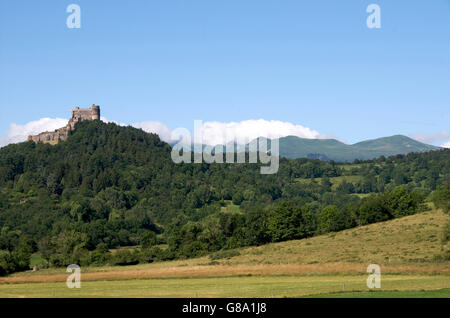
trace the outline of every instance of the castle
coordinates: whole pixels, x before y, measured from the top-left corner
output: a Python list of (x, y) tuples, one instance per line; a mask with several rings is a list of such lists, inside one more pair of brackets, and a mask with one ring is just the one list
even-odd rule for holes
[(74, 130), (76, 124), (82, 121), (89, 120), (100, 120), (100, 107), (93, 104), (91, 108), (81, 109), (77, 107), (72, 110), (72, 116), (67, 125), (52, 132), (44, 132), (39, 134), (35, 136), (29, 136), (27, 141), (42, 142), (56, 142), (60, 140), (66, 140), (68, 136), (69, 132)]

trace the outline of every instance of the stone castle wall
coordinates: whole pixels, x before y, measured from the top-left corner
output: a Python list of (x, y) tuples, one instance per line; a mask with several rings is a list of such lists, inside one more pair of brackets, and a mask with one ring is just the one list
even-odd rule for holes
[(92, 105), (92, 107), (87, 109), (81, 109), (77, 107), (72, 110), (72, 116), (67, 125), (52, 132), (44, 132), (35, 136), (29, 136), (27, 140), (37, 142), (53, 142), (61, 140), (66, 140), (68, 136), (69, 132), (74, 130), (76, 124), (82, 121), (89, 120), (100, 120), (100, 107), (97, 105)]

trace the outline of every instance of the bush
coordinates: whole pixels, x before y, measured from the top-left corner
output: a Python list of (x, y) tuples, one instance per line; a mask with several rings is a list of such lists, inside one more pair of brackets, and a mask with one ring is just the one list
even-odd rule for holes
[(318, 226), (320, 233), (336, 232), (345, 229), (347, 221), (347, 216), (342, 212), (334, 205), (329, 205), (323, 209), (319, 215), (319, 224)]
[(111, 265), (117, 265), (121, 266), (130, 265), (135, 265), (139, 263), (140, 258), (139, 251), (137, 250), (120, 249), (113, 254), (111, 258)]
[(220, 251), (219, 251), (208, 256), (212, 260), (224, 259), (228, 259), (240, 255), (240, 252), (237, 250), (222, 250)]
[(450, 261), (450, 250), (447, 250), (441, 254), (435, 255), (433, 258), (434, 262), (435, 261), (441, 262)]
[(166, 254), (161, 248), (154, 246), (152, 247), (143, 249), (141, 252), (140, 261), (146, 263), (152, 263), (152, 262), (164, 260), (166, 256)]
[(140, 236), (139, 240), (141, 245), (143, 249), (149, 248), (157, 244), (157, 239), (156, 234), (152, 231), (145, 230)]
[(441, 240), (442, 244), (446, 244), (449, 240), (450, 242), (450, 221), (448, 221), (444, 227), (443, 232), (441, 238)]
[(436, 207), (438, 208), (442, 208), (445, 213), (450, 213), (450, 183), (448, 182), (443, 185), (439, 187), (438, 188), (432, 195), (432, 200)]
[(0, 250), (0, 276), (4, 276), (14, 271), (15, 267), (15, 264), (12, 256), (10, 252), (5, 250)]
[(240, 193), (242, 192), (238, 191), (233, 194), (232, 199), (233, 204), (238, 205), (240, 205), (244, 199), (244, 196)]
[(273, 242), (304, 238), (313, 234), (314, 228), (314, 224), (310, 210), (306, 208), (302, 208), (290, 202), (283, 202), (270, 208), (268, 212), (267, 227), (267, 233)]
[(422, 210), (424, 195), (414, 192), (408, 193), (407, 189), (400, 185), (390, 192), (377, 195), (373, 195), (363, 200), (360, 206), (359, 212), (359, 216), (361, 224), (368, 224), (387, 220), (395, 218), (414, 214)]
[(363, 200), (360, 206), (359, 211), (359, 215), (360, 221), (362, 225), (378, 222), (384, 221), (392, 218), (393, 217), (390, 212), (383, 199), (381, 195), (373, 195)]
[(96, 250), (89, 252), (81, 261), (81, 265), (89, 265), (100, 266), (104, 265), (108, 263), (111, 257), (111, 255), (106, 244), (105, 243), (101, 243), (97, 246)]
[(42, 239), (39, 243), (39, 249), (43, 257), (48, 261), (50, 265), (57, 267), (63, 267), (72, 264), (80, 264), (88, 258), (89, 252), (85, 248), (88, 238), (86, 234), (71, 230), (60, 232), (57, 236)]
[(12, 251), (12, 252), (5, 250), (0, 250), (0, 276), (4, 276), (14, 272), (21, 271), (29, 269), (30, 255), (29, 253), (20, 251)]

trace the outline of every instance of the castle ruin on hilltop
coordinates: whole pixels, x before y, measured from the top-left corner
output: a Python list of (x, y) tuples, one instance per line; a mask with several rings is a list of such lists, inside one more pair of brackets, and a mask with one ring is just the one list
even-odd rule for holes
[(100, 120), (100, 107), (93, 104), (91, 108), (81, 109), (77, 107), (72, 110), (72, 116), (67, 125), (52, 132), (44, 132), (39, 134), (35, 136), (29, 136), (27, 141), (42, 142), (56, 142), (60, 140), (66, 140), (68, 136), (69, 132), (74, 130), (76, 124), (82, 121), (91, 120)]

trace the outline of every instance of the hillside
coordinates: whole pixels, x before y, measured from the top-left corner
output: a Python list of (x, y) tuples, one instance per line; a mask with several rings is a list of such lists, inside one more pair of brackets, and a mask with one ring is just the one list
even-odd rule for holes
[(372, 140), (363, 141), (352, 145), (348, 145), (333, 139), (307, 139), (291, 136), (280, 138), (280, 155), (287, 158), (303, 158), (321, 155), (329, 160), (353, 162), (355, 159), (366, 160), (376, 158), (382, 156), (389, 156), (399, 154), (406, 154), (412, 152), (423, 152), (440, 149), (438, 147), (424, 144), (405, 136), (399, 135), (389, 137), (385, 137)]
[[(422, 211), (424, 198), (448, 180), (450, 149), (392, 157), (356, 164), (339, 164), (308, 159), (281, 159), (278, 174), (260, 175), (259, 164), (174, 164), (170, 157), (171, 147), (156, 136), (134, 128), (96, 121), (80, 122), (66, 140), (54, 145), (30, 142), (11, 145), (0, 149), (0, 276), (30, 268), (30, 254), (36, 253), (42, 257), (42, 266), (59, 267), (74, 263), (82, 265), (121, 265), (153, 262), (196, 257), (223, 250), (310, 237), (413, 214)], [(122, 251), (122, 247), (143, 247)]]
[[(424, 152), (441, 149), (438, 147), (422, 143), (408, 137), (401, 135), (394, 135), (396, 136), (386, 137), (364, 141), (349, 145), (334, 139), (312, 139), (302, 138), (295, 136), (290, 136), (279, 138), (280, 156), (291, 159), (303, 158), (318, 159), (325, 161), (348, 162), (352, 162), (356, 159), (363, 160), (370, 160), (382, 156), (386, 157), (399, 154), (406, 154), (414, 152)], [(229, 149), (233, 149), (238, 152), (243, 151), (244, 148), (248, 153), (250, 144), (262, 139), (267, 139), (268, 148), (270, 149), (271, 140), (263, 137), (261, 137), (252, 141), (244, 147), (231, 143), (227, 147), (218, 145), (219, 152), (224, 152)], [(194, 152), (194, 146), (190, 149)], [(202, 150), (207, 146), (203, 145)], [(173, 146), (179, 146), (174, 143)]]
[[(434, 210), (410, 216), (335, 233), (309, 238), (221, 252), (200, 258), (125, 266), (82, 267), (82, 289), (68, 289), (65, 284), (67, 277), (66, 268), (48, 269), (18, 273), (0, 279), (0, 297), (147, 297), (272, 297), (297, 297), (301, 296), (328, 297), (450, 297), (450, 262), (434, 261), (434, 256), (445, 248), (440, 242), (443, 226), (450, 218), (440, 211)], [(368, 291), (366, 284), (368, 264), (380, 264), (382, 273), (382, 291)]]
[(352, 161), (355, 159), (369, 159), (357, 150), (348, 145), (333, 139), (308, 139), (291, 136), (280, 138), (279, 142), (280, 146), (280, 156), (293, 159), (296, 158), (306, 158), (315, 155), (319, 155), (326, 156), (329, 160), (342, 161)]
[[(434, 257), (442, 252), (445, 247), (441, 243), (442, 232), (446, 222), (450, 221), (450, 215), (444, 213), (439, 209), (401, 218), (314, 237), (305, 239), (269, 244), (263, 246), (247, 248), (240, 250), (239, 255), (223, 259), (217, 259), (216, 263), (230, 265), (249, 264), (317, 264), (319, 267), (324, 264), (341, 263), (357, 264), (361, 265), (373, 263), (386, 266), (430, 265), (435, 264)], [(450, 265), (446, 270), (450, 275)], [(450, 246), (450, 242), (446, 243)]]
[[(93, 267), (85, 268), (84, 280), (117, 280), (174, 277), (206, 277), (253, 274), (258, 275), (288, 274), (293, 275), (328, 274), (344, 274), (348, 275), (365, 273), (366, 267), (372, 263), (379, 264), (385, 274), (431, 274), (450, 275), (450, 262), (437, 262), (433, 260), (435, 255), (441, 253), (443, 246), (440, 239), (445, 222), (449, 221), (450, 217), (438, 209), (389, 221), (388, 221), (306, 239), (283, 242), (222, 252), (199, 258), (119, 267)], [(65, 269), (47, 269), (36, 272), (31, 271), (14, 274), (6, 278), (0, 278), (0, 283), (13, 283), (63, 281)]]
[(390, 155), (398, 154), (402, 154), (410, 152), (422, 152), (439, 149), (439, 147), (434, 146), (422, 143), (411, 138), (405, 136), (399, 135), (395, 135), (390, 137), (386, 137), (370, 140), (359, 142), (351, 146), (360, 150), (371, 150), (375, 152), (384, 152)]

